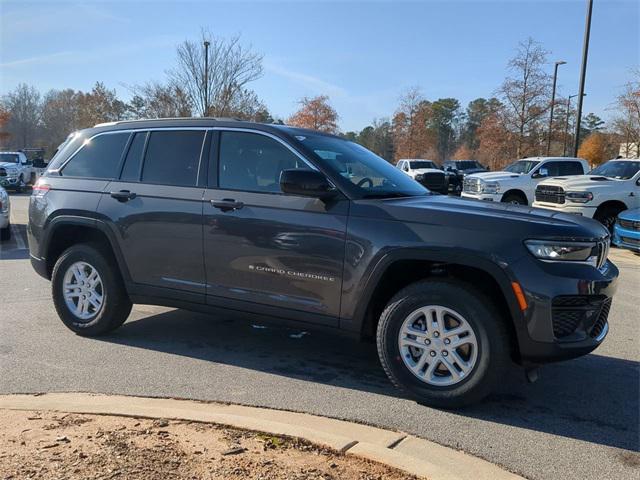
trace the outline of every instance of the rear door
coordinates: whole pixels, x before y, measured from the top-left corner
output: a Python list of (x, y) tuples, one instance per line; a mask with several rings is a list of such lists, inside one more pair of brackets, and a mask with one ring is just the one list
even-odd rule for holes
[(200, 302), (204, 303), (205, 285), (202, 242), (202, 201), (204, 190), (204, 170), (206, 163), (202, 158), (207, 140), (206, 129), (165, 129), (164, 130), (136, 131), (131, 138), (120, 178), (107, 186), (100, 202), (99, 213), (111, 227), (116, 237), (127, 265), (131, 279), (145, 293)]
[(213, 164), (204, 203), (204, 251), (207, 280), (207, 303), (300, 319), (305, 321), (337, 326), (339, 315), (348, 207), (348, 201), (340, 199), (325, 203), (318, 199), (284, 194), (280, 191), (279, 180), (282, 169), (313, 168), (299, 155), (278, 138), (259, 132), (229, 130), (220, 132), (218, 165)]

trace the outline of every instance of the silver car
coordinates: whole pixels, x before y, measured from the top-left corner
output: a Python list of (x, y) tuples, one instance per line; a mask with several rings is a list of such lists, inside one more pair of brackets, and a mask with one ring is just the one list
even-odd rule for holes
[(0, 186), (0, 241), (9, 240), (11, 235), (10, 220), (10, 201), (9, 196), (7, 192), (4, 188)]

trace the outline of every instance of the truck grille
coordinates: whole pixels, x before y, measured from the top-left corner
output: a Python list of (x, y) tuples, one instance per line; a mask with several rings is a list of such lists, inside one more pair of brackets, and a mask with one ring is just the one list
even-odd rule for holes
[(565, 204), (565, 193), (563, 188), (558, 186), (546, 185), (540, 185), (536, 188), (535, 195), (535, 200), (539, 202), (561, 204)]
[(597, 268), (600, 269), (604, 266), (607, 260), (609, 252), (610, 246), (610, 237), (608, 236), (597, 242)]
[(481, 183), (480, 179), (476, 178), (465, 178), (463, 182), (463, 191), (466, 193), (480, 193), (481, 191)]
[(595, 339), (602, 333), (606, 325), (612, 299), (601, 295), (576, 295), (574, 296), (561, 296), (554, 298), (552, 305), (552, 319), (554, 335), (557, 339), (568, 341), (584, 339), (588, 335)]
[(7, 175), (6, 169), (4, 168), (0, 168), (0, 177), (6, 177)]
[(430, 190), (441, 193), (446, 193), (447, 188), (446, 181), (444, 173), (434, 172), (429, 172), (416, 176), (416, 180), (424, 186)]
[(640, 221), (634, 221), (630, 220), (618, 219), (618, 224), (623, 228), (629, 230), (640, 231)]

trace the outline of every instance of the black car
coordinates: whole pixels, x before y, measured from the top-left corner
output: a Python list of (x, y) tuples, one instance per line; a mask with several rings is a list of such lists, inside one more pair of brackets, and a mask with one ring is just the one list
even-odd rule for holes
[(449, 174), (448, 179), (448, 185), (449, 193), (460, 195), (462, 191), (464, 179), (465, 176), (471, 174), (489, 171), (486, 167), (474, 160), (448, 160), (443, 163), (443, 169)]
[(108, 333), (125, 323), (134, 303), (156, 304), (207, 312), (234, 311), (249, 317), (296, 323), (376, 340), (382, 366), (394, 384), (429, 405), (452, 407), (478, 401), (491, 391), (512, 359), (528, 368), (539, 363), (581, 356), (597, 348), (608, 332), (607, 318), (619, 270), (608, 260), (608, 231), (594, 220), (508, 204), (492, 204), (436, 195), (360, 145), (335, 136), (292, 127), (203, 118), (116, 122), (77, 132), (67, 140), (36, 185), (30, 201), (28, 235), (32, 265), (39, 274), (51, 281), (54, 306), (65, 325), (79, 335), (92, 336)]

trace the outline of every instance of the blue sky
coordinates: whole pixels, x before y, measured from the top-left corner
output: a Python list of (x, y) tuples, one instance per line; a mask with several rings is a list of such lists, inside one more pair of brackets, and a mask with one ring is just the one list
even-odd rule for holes
[[(53, 88), (89, 89), (98, 79), (127, 99), (131, 96), (126, 86), (164, 77), (164, 72), (175, 63), (175, 45), (186, 38), (197, 38), (201, 26), (222, 37), (241, 33), (242, 41), (264, 54), (265, 76), (251, 85), (276, 116), (287, 117), (296, 109), (296, 101), (303, 96), (328, 94), (339, 114), (342, 130), (361, 129), (377, 117), (391, 116), (404, 89), (418, 84), (427, 98), (457, 97), (464, 105), (473, 98), (492, 95), (505, 76), (507, 60), (514, 54), (519, 41), (531, 36), (552, 52), (548, 60), (565, 60), (569, 64), (559, 67), (560, 94), (577, 93), (585, 13), (585, 0), (527, 1), (487, 1), (473, 0), (394, 2), (372, 1), (263, 1), (259, 2), (177, 1), (36, 2), (0, 0), (0, 95), (24, 81), (44, 91)], [(584, 110), (606, 118), (612, 115), (611, 107), (617, 93), (630, 76), (629, 70), (640, 65), (640, 0), (595, 0)]]

